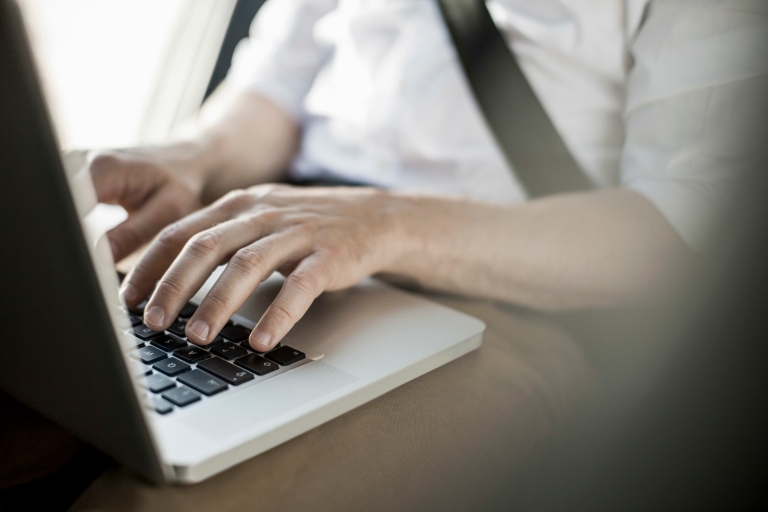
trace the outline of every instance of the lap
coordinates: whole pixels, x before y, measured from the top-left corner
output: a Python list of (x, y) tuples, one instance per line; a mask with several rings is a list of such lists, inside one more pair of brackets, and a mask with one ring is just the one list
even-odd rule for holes
[(0, 463), (0, 490), (29, 482), (52, 473), (67, 463), (76, 454), (79, 444), (75, 437), (7, 395), (0, 393)]
[(565, 331), (539, 315), (486, 302), (437, 297), (439, 301), (485, 320), (487, 327), (483, 346), (478, 350), (413, 381), (365, 405), (204, 482), (193, 486), (151, 485), (124, 468), (112, 468), (95, 481), (71, 510), (145, 511), (260, 510), (322, 511), (365, 510), (470, 510), (496, 489), (525, 459), (538, 441), (551, 436), (593, 383), (593, 371), (576, 344)]

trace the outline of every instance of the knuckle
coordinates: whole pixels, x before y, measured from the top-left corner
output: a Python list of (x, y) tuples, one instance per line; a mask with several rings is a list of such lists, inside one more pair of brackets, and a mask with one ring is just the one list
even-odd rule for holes
[(215, 315), (227, 312), (229, 304), (225, 296), (215, 290), (211, 290), (205, 298), (204, 303), (205, 310), (211, 312)]
[(301, 293), (312, 295), (317, 295), (318, 283), (316, 276), (312, 273), (304, 271), (295, 271), (288, 278), (291, 286)]
[(314, 266), (318, 268), (323, 272), (331, 271), (331, 270), (335, 271), (343, 258), (340, 260), (339, 256), (343, 255), (345, 251), (341, 246), (343, 244), (336, 244), (322, 243), (316, 248), (314, 256)]
[(216, 252), (221, 245), (221, 235), (216, 231), (211, 230), (203, 232), (197, 234), (190, 239), (188, 243), (188, 248), (193, 252), (201, 256), (205, 256)]
[(260, 210), (257, 214), (253, 216), (252, 221), (253, 225), (270, 225), (275, 223), (279, 221), (282, 217), (282, 213), (279, 209), (271, 207), (267, 207)]
[(285, 196), (285, 191), (291, 187), (281, 184), (268, 183), (270, 184), (262, 184), (249, 188), (249, 195), (252, 199), (257, 201), (261, 204), (267, 204), (279, 202), (279, 198)]
[(155, 294), (165, 297), (172, 298), (177, 298), (182, 296), (184, 292), (184, 288), (180, 279), (174, 274), (167, 274), (158, 284)]
[(268, 196), (274, 196), (283, 194), (290, 188), (288, 185), (275, 183), (265, 184), (265, 194)]
[(162, 230), (161, 231), (158, 237), (158, 242), (165, 246), (169, 246), (170, 247), (182, 245), (184, 242), (184, 234), (178, 223), (174, 223), (169, 225)]
[(312, 242), (312, 245), (316, 245), (315, 242), (315, 236), (317, 232), (313, 226), (306, 222), (302, 222), (292, 227), (291, 230), (295, 235), (303, 240), (307, 240)]
[(99, 153), (92, 158), (90, 162), (90, 169), (97, 172), (103, 170), (107, 170), (115, 167), (119, 165), (121, 161), (117, 156), (111, 153)]
[(244, 190), (234, 190), (222, 197), (220, 205), (229, 210), (238, 210), (249, 205), (250, 203), (250, 194)]
[(275, 320), (279, 323), (291, 323), (295, 321), (295, 313), (291, 307), (283, 301), (276, 301), (271, 305), (270, 309), (270, 313), (274, 320)]
[(268, 195), (277, 191), (283, 186), (275, 183), (268, 183), (266, 184), (261, 184), (254, 187), (254, 190), (259, 193), (260, 196)]
[(249, 273), (259, 268), (263, 267), (266, 261), (266, 254), (262, 248), (258, 247), (248, 247), (238, 250), (232, 258), (230, 263), (237, 269)]
[(317, 230), (312, 226), (307, 223), (300, 222), (289, 226), (284, 230), (300, 244), (306, 247), (310, 247), (315, 254), (321, 248), (318, 242)]

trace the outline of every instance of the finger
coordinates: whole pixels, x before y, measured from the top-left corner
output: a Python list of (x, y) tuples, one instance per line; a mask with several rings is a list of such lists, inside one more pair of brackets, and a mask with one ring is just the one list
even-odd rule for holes
[(123, 298), (129, 306), (133, 306), (147, 296), (178, 255), (187, 242), (196, 234), (204, 230), (233, 218), (240, 212), (251, 206), (252, 198), (246, 191), (233, 191), (221, 198), (213, 204), (206, 208), (187, 216), (181, 221), (169, 226), (162, 231), (158, 237), (148, 249), (138, 264), (126, 278), (122, 291)]
[(136, 169), (139, 164), (130, 162), (123, 158), (111, 153), (103, 153), (94, 157), (89, 163), (88, 168), (96, 193), (98, 201), (104, 203), (119, 204), (133, 210), (156, 190), (159, 184), (157, 180), (149, 179), (152, 175), (145, 173), (128, 172)]
[(231, 220), (202, 231), (190, 238), (181, 252), (161, 278), (147, 305), (145, 320), (147, 325), (157, 330), (163, 329), (172, 323), (185, 303), (196, 293), (220, 262), (227, 259), (239, 249), (263, 237), (271, 227), (259, 217), (250, 217)]
[(193, 213), (176, 222), (167, 225), (160, 233), (125, 279), (120, 293), (128, 306), (133, 306), (148, 296), (157, 282), (171, 265), (189, 240), (196, 234), (229, 219), (229, 215), (221, 209), (210, 207)]
[(110, 154), (99, 154), (92, 159), (88, 164), (88, 168), (96, 193), (98, 201), (104, 203), (116, 203), (124, 193), (127, 179), (122, 172), (124, 165), (122, 159)]
[(286, 279), (280, 292), (265, 313), (251, 334), (249, 342), (254, 349), (261, 352), (267, 351), (276, 345), (287, 333), (304, 315), (314, 300), (326, 289), (332, 278), (333, 269), (329, 261), (317, 252), (302, 261)]
[(118, 262), (152, 239), (163, 227), (178, 219), (181, 213), (173, 201), (169, 201), (167, 194), (159, 193), (152, 196), (141, 208), (130, 214), (126, 220), (108, 232), (108, 236), (114, 259)]
[(271, 235), (257, 241), (237, 251), (230, 260), (225, 270), (203, 300), (187, 326), (187, 336), (192, 342), (206, 343), (212, 340), (229, 319), (243, 304), (263, 280), (267, 278), (278, 267), (288, 260), (304, 257), (311, 251), (312, 237), (300, 230), (294, 230)]

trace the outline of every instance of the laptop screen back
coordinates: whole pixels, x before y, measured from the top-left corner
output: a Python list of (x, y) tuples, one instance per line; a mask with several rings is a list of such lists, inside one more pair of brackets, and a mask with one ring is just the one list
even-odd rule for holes
[(0, 246), (0, 323), (4, 328), (0, 365), (0, 388), (122, 462), (154, 480), (164, 479), (160, 462), (118, 344), (108, 305), (104, 299), (105, 279), (99, 279), (92, 258), (94, 254), (85, 237), (63, 168), (35, 70), (18, 8), (12, 0), (0, 0), (0, 220), (2, 239)]

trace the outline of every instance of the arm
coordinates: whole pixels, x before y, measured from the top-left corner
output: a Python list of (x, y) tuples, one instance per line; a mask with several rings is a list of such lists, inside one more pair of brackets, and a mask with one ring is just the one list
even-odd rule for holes
[(402, 240), (400, 253), (384, 271), (412, 281), (420, 286), (472, 296), (496, 299), (548, 310), (619, 306), (647, 302), (659, 297), (696, 267), (698, 256), (688, 248), (656, 208), (638, 193), (618, 188), (596, 192), (556, 196), (519, 205), (499, 205), (454, 199), (407, 196), (398, 199), (401, 218), (398, 237)]
[(316, 22), (335, 7), (337, 0), (281, 0), (268, 2), (260, 9), (252, 28), (248, 42), (239, 47), (226, 82), (206, 103), (198, 120), (175, 140), (161, 145), (105, 152), (95, 156), (89, 165), (99, 201), (120, 204), (129, 212), (129, 218), (108, 234), (115, 258), (119, 261), (155, 236), (160, 229), (232, 189), (280, 179), (293, 157), (300, 135), (296, 120), (301, 116), (303, 100), (325, 56), (325, 49), (315, 44), (312, 29)]
[(155, 330), (165, 329), (222, 260), (229, 264), (190, 320), (185, 331), (191, 341), (207, 345), (263, 280), (276, 269), (287, 276), (284, 286), (251, 335), (251, 344), (261, 352), (275, 345), (304, 314), (318, 294), (351, 286), (371, 274), (388, 273), (437, 289), (476, 296), (506, 300), (547, 309), (575, 308), (621, 304), (650, 300), (664, 292), (681, 267), (689, 268), (696, 258), (653, 206), (635, 192), (620, 189), (552, 198), (512, 207), (437, 196), (419, 196), (361, 188), (302, 188), (268, 185), (230, 193), (210, 206), (164, 229), (125, 281), (122, 294), (131, 307), (152, 291), (144, 321)]
[(205, 183), (203, 193), (204, 202), (210, 202), (231, 190), (246, 187), (258, 183), (284, 181), (289, 164), (297, 151), (300, 138), (300, 127), (294, 119), (271, 101), (258, 93), (246, 91), (234, 91), (224, 86), (218, 89), (205, 104), (196, 127), (197, 133), (193, 138), (201, 154), (198, 160)]
[(104, 151), (91, 156), (88, 166), (99, 202), (122, 205), (129, 214), (129, 218), (108, 233), (115, 261), (119, 261), (150, 240), (165, 226), (192, 212), (231, 189), (281, 179), (298, 145), (300, 130), (294, 119), (273, 103), (257, 93), (220, 88), (204, 106), (199, 121), (187, 128), (186, 133), (161, 145)]
[[(360, 189), (298, 189), (291, 187), (261, 186), (231, 194), (164, 230), (126, 280), (122, 293), (130, 306), (143, 299), (158, 281), (144, 318), (151, 327), (163, 330), (221, 261), (229, 264), (186, 327), (190, 341), (207, 344), (264, 278), (276, 269), (287, 276), (283, 288), (251, 334), (250, 343), (260, 351), (275, 345), (302, 316), (319, 293), (350, 286), (369, 274), (388, 273), (436, 289), (515, 302), (546, 309), (599, 307), (655, 300), (696, 265), (697, 257), (689, 247), (704, 248), (696, 225), (713, 226), (707, 211), (722, 211), (750, 142), (750, 118), (760, 114), (756, 100), (765, 89), (766, 74), (756, 42), (742, 45), (733, 33), (752, 35), (753, 16), (724, 2), (694, 2), (684, 9), (658, 2), (636, 44), (636, 67), (628, 92), (627, 140), (622, 167), (625, 188), (558, 196), (512, 207), (460, 199)], [(745, 58), (714, 58), (707, 40), (720, 38), (725, 49)], [(715, 80), (704, 83), (687, 66), (702, 63)], [(692, 61), (693, 49), (701, 54)]]

